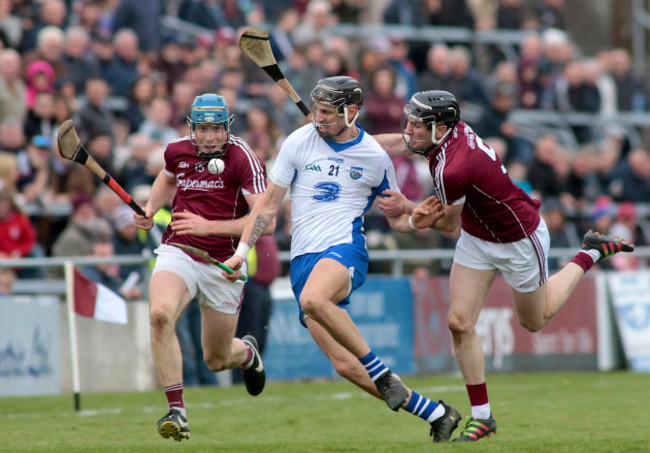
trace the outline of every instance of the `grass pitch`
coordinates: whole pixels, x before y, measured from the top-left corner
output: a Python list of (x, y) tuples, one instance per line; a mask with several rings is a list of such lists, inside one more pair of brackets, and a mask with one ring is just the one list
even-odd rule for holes
[[(72, 395), (40, 397), (0, 398), (0, 425), (4, 434), (0, 451), (99, 452), (304, 452), (561, 452), (581, 453), (608, 452), (650, 452), (650, 431), (648, 427), (648, 404), (650, 400), (650, 375), (615, 372), (611, 373), (539, 373), (490, 375), (488, 381), (492, 409), (498, 424), (498, 433), (477, 443), (431, 444), (427, 423), (403, 411), (394, 414), (383, 403), (368, 396), (345, 381), (286, 383), (269, 383), (263, 394), (255, 398), (248, 396), (243, 386), (187, 389), (185, 394), (192, 439), (178, 443), (158, 436), (155, 423), (167, 410), (163, 391), (134, 393), (82, 394), (82, 412), (74, 412)], [(469, 405), (462, 379), (456, 376), (405, 377), (406, 384), (430, 398), (442, 399), (458, 408), (464, 416), (469, 414)]]

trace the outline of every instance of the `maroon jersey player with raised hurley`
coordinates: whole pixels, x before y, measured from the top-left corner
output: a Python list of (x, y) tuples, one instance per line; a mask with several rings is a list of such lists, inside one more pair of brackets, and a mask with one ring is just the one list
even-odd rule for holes
[[(539, 204), (513, 183), (495, 152), (460, 119), (460, 108), (454, 96), (446, 91), (426, 91), (414, 94), (404, 109), (404, 124), (402, 135), (408, 149), (427, 158), (437, 195), (444, 206), (444, 216), (432, 224), (431, 228), (450, 233), (461, 227), (450, 276), (450, 303), (448, 325), (453, 337), (455, 354), (466, 385), (471, 405), (471, 414), (464, 429), (455, 441), (476, 441), (496, 431), (497, 425), (490, 409), (485, 376), (483, 350), (475, 327), (480, 311), (494, 278), (499, 271), (511, 287), (518, 321), (525, 328), (534, 333), (544, 327), (562, 307), (585, 273), (596, 262), (620, 251), (631, 252), (634, 246), (621, 239), (589, 231), (584, 237), (582, 250), (561, 270), (549, 278), (547, 260), (550, 241), (546, 224), (539, 214)], [(388, 198), (378, 200), (385, 213), (410, 212), (415, 205), (396, 192), (384, 191)]]
[[(245, 216), (261, 197), (267, 187), (264, 164), (242, 139), (229, 134), (232, 117), (224, 98), (215, 94), (203, 94), (195, 98), (188, 120), (190, 135), (169, 143), (164, 152), (165, 166), (154, 181), (150, 198), (144, 209), (146, 217), (135, 214), (137, 227), (148, 230), (153, 226), (153, 215), (164, 206), (171, 205), (173, 218), (163, 236), (161, 245), (155, 250), (157, 257), (150, 281), (150, 317), (152, 352), (154, 361), (169, 404), (169, 412), (158, 421), (158, 431), (162, 437), (176, 440), (189, 439), (190, 435), (183, 395), (182, 356), (175, 330), (177, 320), (189, 302), (197, 295), (201, 306), (202, 342), (205, 363), (214, 372), (237, 367), (243, 368), (245, 385), (251, 395), (258, 395), (264, 389), (265, 373), (254, 336), (234, 338), (244, 285), (241, 281), (231, 282), (224, 278), (218, 268), (169, 244), (174, 242), (201, 248), (217, 260), (225, 260), (233, 254), (246, 221)], [(225, 165), (211, 165), (212, 171), (207, 168), (211, 159), (221, 159)], [(271, 234), (275, 225), (269, 225), (264, 234)]]

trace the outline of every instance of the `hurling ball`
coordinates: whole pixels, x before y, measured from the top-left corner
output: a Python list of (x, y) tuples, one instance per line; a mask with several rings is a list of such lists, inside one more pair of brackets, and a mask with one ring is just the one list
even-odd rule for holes
[(216, 158), (209, 160), (208, 167), (208, 169), (211, 174), (216, 175), (220, 174), (224, 171), (225, 167), (225, 164), (223, 160)]

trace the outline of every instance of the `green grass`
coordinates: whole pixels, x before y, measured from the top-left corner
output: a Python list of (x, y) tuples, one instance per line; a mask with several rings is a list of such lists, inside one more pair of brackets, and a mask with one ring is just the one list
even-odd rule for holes
[[(0, 426), (4, 434), (0, 451), (87, 452), (181, 452), (429, 452), (433, 451), (476, 452), (650, 452), (648, 420), (650, 396), (650, 375), (621, 372), (611, 373), (541, 373), (494, 375), (488, 377), (491, 405), (499, 426), (497, 434), (477, 443), (430, 445), (427, 423), (402, 411), (393, 414), (383, 403), (368, 396), (345, 381), (297, 383), (270, 383), (260, 397), (249, 397), (243, 387), (187, 389), (185, 395), (192, 434), (190, 441), (178, 443), (160, 438), (154, 424), (166, 411), (166, 401), (161, 391), (129, 393), (82, 394), (82, 413), (74, 412), (72, 395), (40, 397), (0, 398)], [(465, 415), (469, 415), (469, 405), (462, 380), (454, 375), (404, 378), (409, 386), (433, 398), (441, 398), (454, 405)]]

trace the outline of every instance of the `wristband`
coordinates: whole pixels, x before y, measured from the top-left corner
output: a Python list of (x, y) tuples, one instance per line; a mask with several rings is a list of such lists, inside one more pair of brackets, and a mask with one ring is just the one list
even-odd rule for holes
[(413, 217), (411, 215), (408, 220), (408, 225), (411, 229), (413, 231), (417, 231), (421, 228), (419, 228), (415, 225), (413, 221)]
[(240, 242), (234, 254), (234, 255), (239, 256), (243, 259), (246, 260), (248, 256), (250, 249), (250, 248), (246, 243)]

